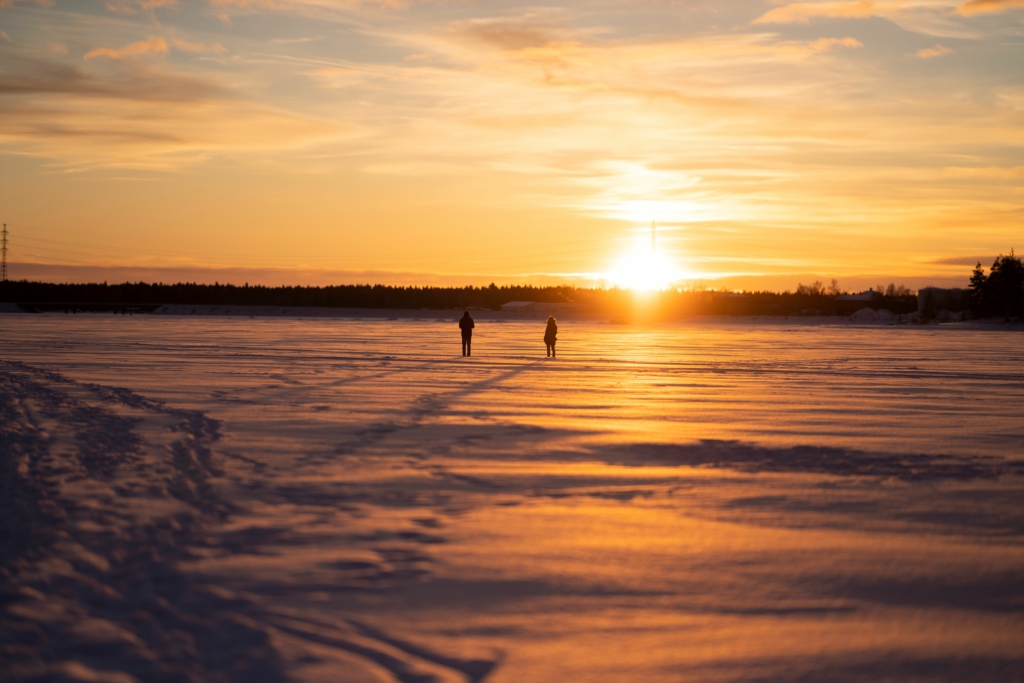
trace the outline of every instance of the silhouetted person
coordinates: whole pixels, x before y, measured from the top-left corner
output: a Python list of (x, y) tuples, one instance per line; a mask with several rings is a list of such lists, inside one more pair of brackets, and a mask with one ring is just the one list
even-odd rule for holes
[(463, 316), (458, 323), (461, 331), (462, 341), (462, 350), (463, 356), (471, 356), (471, 342), (473, 329), (475, 326), (474, 320), (470, 316), (469, 312), (465, 311)]
[(547, 324), (544, 336), (544, 341), (547, 348), (547, 357), (555, 357), (555, 347), (557, 336), (557, 328), (558, 330), (556, 319), (551, 315), (547, 320)]

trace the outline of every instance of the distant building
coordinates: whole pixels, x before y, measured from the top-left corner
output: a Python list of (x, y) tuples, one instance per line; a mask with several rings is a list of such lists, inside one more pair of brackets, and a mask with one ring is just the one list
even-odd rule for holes
[(505, 303), (501, 306), (501, 310), (505, 312), (510, 312), (516, 315), (523, 314), (530, 316), (545, 315), (555, 315), (578, 312), (580, 310), (578, 304), (572, 303), (554, 303), (523, 301), (514, 301)]
[(529, 301), (514, 301), (505, 303), (501, 307), (501, 311), (512, 312), (522, 312), (532, 310), (536, 303)]
[(872, 289), (861, 292), (857, 294), (843, 294), (838, 296), (837, 299), (841, 301), (872, 301), (876, 296), (880, 296), (880, 293), (876, 292)]
[(940, 315), (943, 311), (954, 312), (960, 312), (969, 309), (970, 303), (970, 291), (963, 288), (950, 288), (926, 287), (919, 290), (918, 295), (918, 312), (926, 318), (934, 318)]

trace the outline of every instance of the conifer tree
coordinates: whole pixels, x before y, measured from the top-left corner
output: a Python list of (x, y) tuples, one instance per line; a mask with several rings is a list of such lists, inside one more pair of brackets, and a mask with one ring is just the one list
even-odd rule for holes
[(969, 306), (972, 316), (979, 318), (985, 316), (986, 312), (985, 300), (984, 295), (987, 278), (981, 265), (980, 261), (978, 261), (970, 279), (969, 292), (970, 290), (970, 304)]
[(1024, 265), (1011, 248), (1011, 253), (1007, 256), (1000, 255), (994, 262), (984, 287), (984, 300), (989, 310), (989, 314), (1002, 316), (1008, 319), (1012, 317), (1024, 317)]

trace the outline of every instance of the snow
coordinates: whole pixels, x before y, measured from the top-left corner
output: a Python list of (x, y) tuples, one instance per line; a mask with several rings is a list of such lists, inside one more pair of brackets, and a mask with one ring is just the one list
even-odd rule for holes
[(879, 315), (875, 310), (868, 307), (860, 309), (850, 316), (850, 320), (856, 322), (877, 322), (879, 319)]
[(3, 558), (9, 577), (0, 641), (14, 680), (451, 681), (1016, 680), (1024, 676), (1024, 495), (1024, 348), (1019, 331), (904, 326), (878, 327), (696, 324), (656, 327), (560, 323), (558, 360), (544, 359), (543, 322), (477, 322), (473, 358), (461, 358), (457, 326), (449, 320), (419, 320), (2, 314), (0, 318), (0, 426), (8, 467)]

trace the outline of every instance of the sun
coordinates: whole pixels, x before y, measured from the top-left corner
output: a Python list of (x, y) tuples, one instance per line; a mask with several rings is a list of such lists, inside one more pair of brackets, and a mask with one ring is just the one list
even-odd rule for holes
[(652, 245), (639, 245), (624, 255), (607, 275), (608, 279), (617, 286), (640, 291), (651, 291), (667, 289), (676, 282), (684, 278), (684, 273), (676, 267), (666, 255)]

